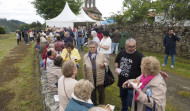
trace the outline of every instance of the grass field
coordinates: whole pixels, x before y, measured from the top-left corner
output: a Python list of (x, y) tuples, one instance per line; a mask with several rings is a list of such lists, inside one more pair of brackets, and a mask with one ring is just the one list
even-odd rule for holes
[[(12, 66), (18, 68), (17, 72), (17, 76), (12, 80), (8, 82), (2, 87), (1, 86), (0, 91), (4, 91), (8, 90), (10, 92), (8, 93), (14, 94), (14, 95), (13, 99), (9, 102), (7, 108), (11, 111), (42, 111), (43, 109), (42, 98), (40, 92), (40, 78), (39, 67), (38, 58), (36, 54), (35, 53), (35, 49), (33, 48), (35, 44), (34, 42), (32, 46), (29, 47), (29, 49), (27, 53), (22, 60)], [(8, 54), (10, 49), (12, 49), (15, 45), (16, 47), (16, 41), (14, 37), (11, 37), (15, 34), (10, 34), (10, 38), (2, 40), (0, 40), (0, 45), (2, 46), (3, 52), (0, 53), (2, 57)], [(8, 49), (7, 47), (8, 45)]]
[(1, 60), (5, 55), (9, 53), (9, 49), (10, 50), (16, 46), (17, 45), (15, 33), (10, 33), (12, 34), (5, 34), (1, 35), (0, 40), (0, 62)]

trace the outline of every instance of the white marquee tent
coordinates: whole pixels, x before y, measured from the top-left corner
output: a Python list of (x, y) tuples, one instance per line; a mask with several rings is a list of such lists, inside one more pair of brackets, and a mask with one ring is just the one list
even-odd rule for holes
[(91, 19), (84, 11), (82, 8), (79, 13), (80, 13), (80, 14), (76, 16), (71, 10), (67, 2), (66, 3), (66, 4), (62, 12), (56, 17), (52, 19), (48, 20), (46, 20), (46, 25), (52, 27), (70, 27), (68, 26), (73, 27), (74, 25), (74, 23), (95, 23), (96, 21)]
[(52, 19), (48, 20), (46, 20), (46, 25), (50, 26), (51, 27), (55, 27), (53, 26), (58, 27), (70, 27), (68, 26), (72, 27), (74, 26), (74, 22), (77, 21), (83, 21), (75, 15), (71, 10), (67, 2), (66, 3), (66, 4), (62, 12), (56, 17)]
[(76, 16), (79, 17), (81, 19), (83, 20), (79, 22), (96, 22), (96, 21), (92, 19), (84, 12), (83, 8), (82, 7), (78, 15)]

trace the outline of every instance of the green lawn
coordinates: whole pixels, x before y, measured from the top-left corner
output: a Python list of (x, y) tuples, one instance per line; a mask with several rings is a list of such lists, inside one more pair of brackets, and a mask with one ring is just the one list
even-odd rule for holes
[(39, 68), (38, 57), (39, 56), (35, 55), (35, 50), (33, 47), (35, 46), (34, 42), (32, 46), (28, 47), (30, 48), (24, 59), (15, 64), (15, 65), (13, 66), (18, 68), (17, 77), (10, 81), (2, 87), (1, 86), (0, 91), (3, 90), (8, 90), (13, 93), (14, 93), (14, 97), (8, 104), (8, 109), (11, 111), (42, 111), (43, 109), (42, 98), (40, 92), (40, 77)]
[(1, 35), (0, 40), (0, 62), (1, 60), (5, 55), (9, 53), (9, 49), (10, 50), (16, 46), (17, 44), (16, 40), (16, 36), (15, 33), (10, 33), (12, 34), (5, 34)]

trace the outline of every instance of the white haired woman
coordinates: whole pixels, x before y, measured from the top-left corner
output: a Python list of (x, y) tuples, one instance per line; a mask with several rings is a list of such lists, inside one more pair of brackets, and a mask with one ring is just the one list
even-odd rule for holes
[(91, 100), (90, 101), (92, 91), (94, 87), (93, 86), (88, 80), (80, 79), (82, 80), (80, 80), (75, 84), (74, 89), (74, 94), (73, 92), (72, 97), (67, 106), (65, 110), (66, 111), (88, 111), (91, 107), (95, 107), (94, 106)]
[(96, 31), (92, 31), (91, 33), (92, 41), (94, 41), (98, 43), (100, 43), (100, 41), (98, 37), (97, 38), (97, 34)]
[(74, 91), (74, 87), (77, 82), (75, 79), (75, 75), (77, 74), (77, 69), (75, 61), (71, 60), (69, 60), (65, 62), (62, 67), (62, 72), (63, 76), (59, 78), (58, 84), (58, 88), (59, 104), (59, 111), (65, 111), (65, 109), (68, 103), (71, 98), (71, 96)]
[(95, 106), (97, 103), (96, 90), (98, 90), (99, 96), (99, 104), (104, 104), (105, 100), (105, 89), (103, 85), (104, 85), (105, 68), (106, 67), (108, 66), (108, 62), (105, 56), (101, 53), (97, 51), (98, 44), (94, 41), (90, 41), (89, 44), (89, 51), (88, 53), (84, 55), (83, 62), (83, 74), (84, 78), (88, 80), (93, 84), (95, 88), (92, 93), (92, 98), (91, 98)]
[[(161, 68), (160, 67), (160, 63), (155, 57), (149, 56), (151, 57), (144, 57), (142, 60), (141, 65), (141, 69), (142, 75), (137, 78), (138, 79), (133, 79), (129, 80), (124, 83), (123, 84), (122, 88), (132, 87), (136, 90), (134, 90), (134, 95), (132, 104), (131, 111), (147, 111), (147, 109), (155, 111), (165, 111), (166, 99), (166, 93), (167, 87), (163, 77), (160, 73)], [(143, 84), (137, 88), (138, 84), (142, 84), (141, 83)], [(136, 83), (137, 85), (136, 87), (133, 83)]]

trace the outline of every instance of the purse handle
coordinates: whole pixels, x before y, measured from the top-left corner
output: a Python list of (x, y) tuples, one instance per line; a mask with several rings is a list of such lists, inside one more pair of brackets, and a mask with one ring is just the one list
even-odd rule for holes
[(65, 88), (65, 76), (63, 80), (64, 90), (65, 94), (68, 99), (69, 100), (70, 100), (68, 96), (67, 95)]

